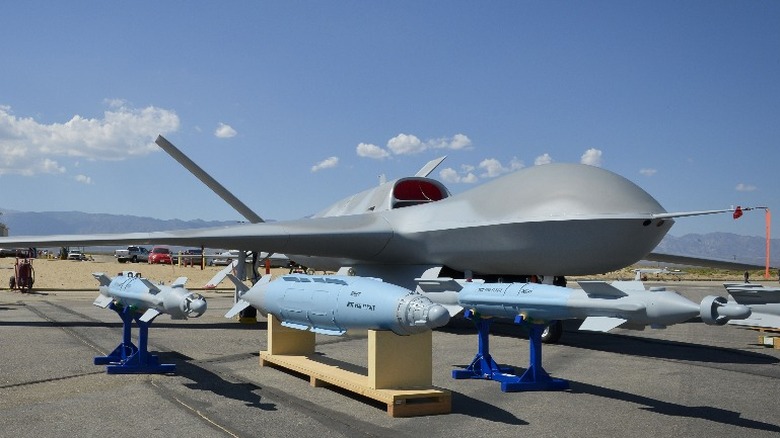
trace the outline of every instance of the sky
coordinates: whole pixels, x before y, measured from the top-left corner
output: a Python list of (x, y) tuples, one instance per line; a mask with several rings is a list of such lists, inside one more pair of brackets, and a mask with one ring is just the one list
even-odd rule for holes
[[(161, 133), (266, 220), (297, 219), (320, 211), (335, 201), (378, 184), (382, 175), (389, 179), (413, 175), (430, 160), (444, 155), (448, 157), (431, 175), (457, 194), (511, 171), (552, 162), (580, 162), (610, 170), (638, 184), (671, 212), (728, 208), (732, 206), (766, 206), (780, 216), (780, 1), (542, 1), (283, 1), (190, 1), (79, 2), (31, 1), (4, 4), (0, 22), (0, 209), (26, 211), (76, 211), (138, 215), (166, 219), (241, 220), (240, 216), (153, 143)], [(765, 230), (763, 210), (734, 220), (728, 215), (678, 219), (671, 235), (720, 231), (763, 237)]]

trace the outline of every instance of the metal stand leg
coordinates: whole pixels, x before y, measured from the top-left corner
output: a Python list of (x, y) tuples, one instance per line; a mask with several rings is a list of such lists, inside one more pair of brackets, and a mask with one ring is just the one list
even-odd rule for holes
[[(116, 312), (123, 321), (123, 341), (109, 355), (94, 357), (94, 365), (107, 365), (107, 374), (139, 374), (168, 373), (175, 371), (175, 364), (160, 364), (157, 356), (148, 353), (148, 330), (152, 321), (144, 322), (139, 320), (139, 315), (129, 307), (120, 308), (111, 303), (110, 308)], [(133, 320), (139, 325), (139, 342), (140, 348), (133, 344), (131, 338), (131, 330)]]
[[(478, 352), (470, 365), (464, 370), (452, 370), (452, 377), (456, 379), (477, 379), (494, 380), (501, 383), (501, 391), (506, 392), (563, 390), (569, 388), (569, 383), (565, 380), (552, 378), (544, 369), (542, 365), (542, 342), (541, 337), (546, 325), (530, 324), (529, 336), (530, 344), (530, 363), (528, 369), (520, 376), (515, 375), (512, 367), (500, 367), (493, 359), (489, 351), (489, 331), (491, 320), (477, 317), (473, 319), (477, 327), (479, 343)], [(471, 317), (467, 312), (466, 317)]]
[(501, 381), (501, 388), (503, 392), (532, 391), (543, 391), (564, 390), (569, 388), (569, 383), (565, 380), (552, 378), (544, 369), (542, 365), (542, 342), (541, 337), (546, 325), (535, 324), (531, 324), (529, 332), (530, 348), (530, 357), (528, 369), (519, 377), (515, 376), (497, 379)]
[(500, 367), (493, 359), (489, 350), (489, 336), (491, 320), (478, 317), (472, 318), (471, 312), (467, 312), (466, 317), (473, 320), (476, 326), (478, 333), (478, 351), (475, 357), (469, 366), (464, 370), (452, 370), (452, 377), (456, 379), (494, 379), (493, 375), (505, 373), (511, 373), (515, 370), (511, 367)]

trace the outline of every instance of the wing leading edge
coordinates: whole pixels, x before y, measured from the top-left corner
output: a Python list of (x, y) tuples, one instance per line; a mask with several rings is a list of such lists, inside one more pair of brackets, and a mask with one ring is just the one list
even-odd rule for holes
[(39, 247), (46, 246), (107, 246), (131, 244), (160, 244), (215, 248), (230, 248), (240, 250), (255, 250), (259, 248), (270, 252), (362, 260), (380, 253), (395, 234), (391, 226), (382, 216), (366, 214), (341, 217), (304, 219), (280, 223), (239, 224), (234, 226), (202, 229), (114, 234), (31, 236), (11, 237), (0, 239), (3, 245)]

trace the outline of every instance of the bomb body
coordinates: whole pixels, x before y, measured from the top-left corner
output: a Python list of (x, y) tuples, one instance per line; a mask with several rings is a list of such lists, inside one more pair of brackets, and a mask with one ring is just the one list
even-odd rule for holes
[[(445, 325), (449, 320), (448, 312), (444, 307), (433, 302), (427, 297), (404, 288), (372, 278), (345, 276), (316, 276), (295, 274), (283, 276), (272, 282), (266, 277), (251, 288), (243, 291), (238, 302), (225, 316), (231, 317), (250, 305), (267, 314), (271, 314), (281, 321), (283, 326), (332, 335), (340, 335), (351, 329), (389, 330), (400, 335), (408, 335), (422, 332)], [(231, 275), (231, 281), (238, 282)]]
[(112, 279), (102, 273), (93, 273), (94, 277), (100, 282), (100, 294), (92, 304), (106, 309), (113, 301), (123, 307), (132, 306), (144, 313), (140, 319), (146, 322), (150, 321), (160, 314), (169, 314), (172, 319), (186, 319), (200, 316), (206, 311), (207, 305), (205, 299), (199, 294), (190, 292), (185, 286), (187, 277), (179, 277), (169, 286), (152, 284), (149, 280), (129, 272), (127, 272)]

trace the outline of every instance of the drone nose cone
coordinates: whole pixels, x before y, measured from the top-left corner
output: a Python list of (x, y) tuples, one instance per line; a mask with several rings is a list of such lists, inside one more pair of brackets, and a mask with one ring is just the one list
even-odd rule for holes
[(436, 304), (431, 307), (428, 312), (427, 319), (427, 325), (430, 329), (441, 327), (445, 325), (449, 322), (450, 318), (449, 312), (443, 306)]
[(205, 312), (207, 308), (207, 304), (205, 299), (201, 298), (200, 299), (196, 299), (192, 301), (190, 308), (190, 317), (197, 317), (201, 315)]

